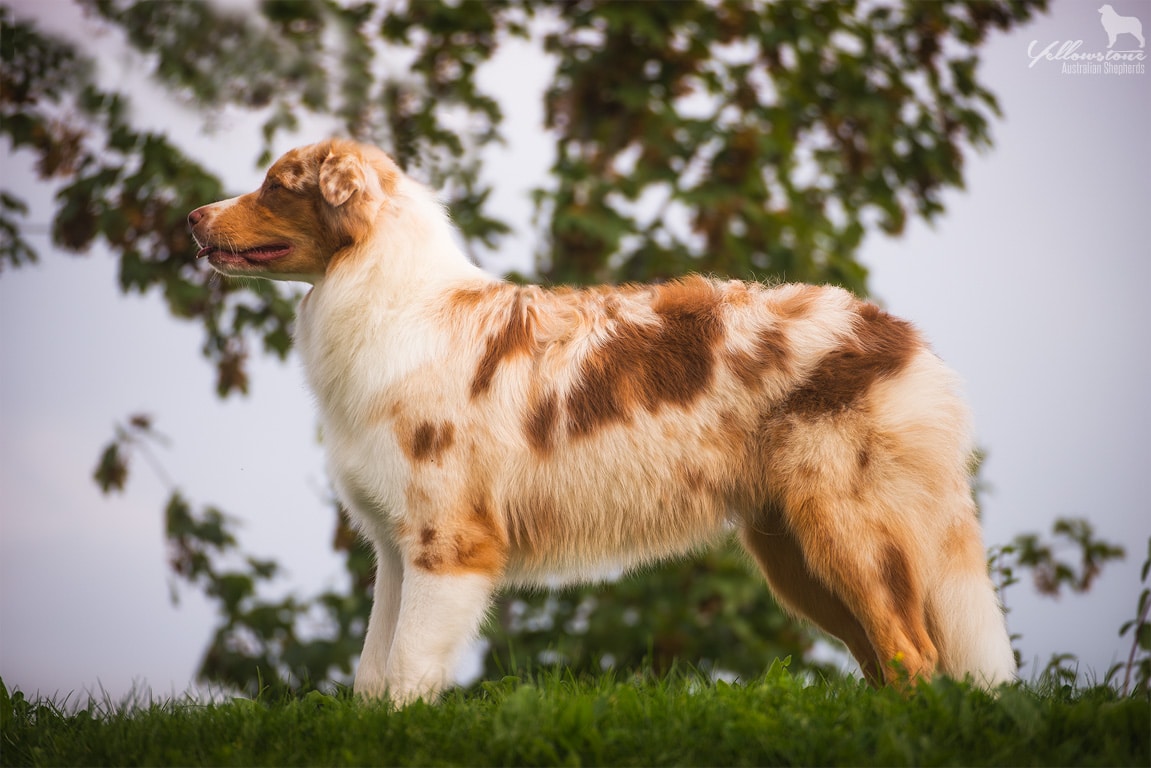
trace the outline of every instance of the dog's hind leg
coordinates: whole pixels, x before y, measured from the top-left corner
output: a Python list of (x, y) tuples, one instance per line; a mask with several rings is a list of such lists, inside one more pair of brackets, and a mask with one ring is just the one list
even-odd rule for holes
[(757, 562), (778, 602), (789, 612), (813, 622), (822, 629), (842, 641), (858, 662), (866, 679), (875, 686), (882, 683), (882, 669), (864, 629), (840, 598), (813, 574), (795, 537), (777, 514), (769, 514), (744, 525), (741, 531), (741, 542)]
[[(792, 523), (795, 538), (813, 575), (838, 599), (862, 629), (870, 644), (872, 656), (880, 665), (880, 676), (887, 684), (904, 679), (929, 678), (935, 670), (937, 651), (927, 630), (924, 591), (910, 561), (912, 557), (890, 532), (869, 525), (845, 526), (842, 518), (855, 515), (856, 510), (842, 508), (834, 512), (816, 503), (813, 518)], [(866, 671), (871, 659), (859, 660)]]
[(894, 436), (878, 432), (868, 411), (847, 411), (815, 418), (785, 417), (769, 425), (766, 444), (771, 448), (765, 463), (772, 495), (770, 507), (746, 518), (744, 538), (785, 602), (845, 641), (871, 681), (896, 682), (903, 678), (930, 677), (935, 670), (938, 654), (927, 628), (926, 592), (921, 571), (922, 524), (911, 506), (919, 496), (919, 473), (907, 465)]
[(777, 536), (751, 525), (744, 528), (744, 539), (784, 603), (844, 641), (859, 663), (867, 679), (874, 684), (900, 682), (904, 679), (929, 678), (935, 669), (938, 654), (927, 630), (924, 591), (910, 563), (910, 557), (894, 537), (868, 522), (866, 512), (810, 498), (789, 512)]

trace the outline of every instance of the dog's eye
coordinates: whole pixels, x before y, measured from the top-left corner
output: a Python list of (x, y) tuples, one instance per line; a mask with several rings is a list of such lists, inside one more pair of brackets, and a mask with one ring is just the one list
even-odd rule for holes
[(265, 192), (272, 192), (277, 191), (284, 188), (280, 181), (273, 179), (269, 179), (265, 184)]

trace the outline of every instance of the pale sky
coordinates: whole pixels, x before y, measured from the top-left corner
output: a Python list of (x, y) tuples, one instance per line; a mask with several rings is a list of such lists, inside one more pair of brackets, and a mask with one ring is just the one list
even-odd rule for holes
[[(1116, 632), (1134, 612), (1151, 523), (1151, 303), (1151, 139), (1151, 74), (1064, 74), (1061, 62), (1028, 57), (1055, 41), (1083, 41), (1080, 52), (1105, 52), (1108, 41), (1093, 3), (1059, 0), (1049, 15), (1009, 35), (995, 35), (984, 53), (980, 79), (998, 96), (1006, 117), (993, 125), (994, 148), (967, 161), (967, 190), (946, 195), (947, 213), (932, 227), (917, 223), (899, 240), (870, 235), (863, 250), (874, 294), (892, 311), (917, 323), (967, 383), (980, 443), (989, 452), (984, 478), (993, 488), (984, 505), (987, 544), (1004, 544), (1021, 532), (1047, 531), (1056, 517), (1087, 516), (1101, 537), (1128, 547), (1126, 562), (1110, 565), (1088, 595), (1040, 599), (1026, 582), (1008, 590), (1009, 622), (1031, 677), (1053, 653), (1076, 653), (1089, 680), (1099, 680), (1131, 645)], [(104, 690), (116, 700), (136, 686), (163, 696), (186, 691), (216, 622), (211, 608), (194, 590), (181, 589), (179, 605), (171, 604), (161, 522), (168, 491), (143, 462), (135, 463), (126, 494), (104, 499), (89, 478), (114, 423), (143, 410), (172, 442), (157, 452), (168, 473), (195, 504), (213, 503), (244, 520), (241, 537), (246, 550), (282, 561), (291, 575), (282, 587), (305, 595), (342, 581), (340, 562), (331, 551), (331, 518), (313, 408), (295, 356), (284, 365), (254, 357), (251, 397), (220, 402), (214, 395), (214, 371), (199, 357), (199, 328), (171, 319), (156, 296), (120, 295), (114, 261), (104, 249), (77, 256), (53, 252), (45, 235), (34, 235), (41, 263), (0, 274), (0, 671), (7, 686), (48, 694)], [(537, 98), (549, 71), (524, 44), (503, 52), (484, 82), (506, 101), (508, 147), (491, 155), (486, 173), (500, 182), (494, 204), (520, 230), (488, 264), (495, 272), (526, 263), (533, 248), (526, 190), (542, 181), (551, 157)], [(241, 117), (225, 115), (221, 131), (206, 135), (194, 117), (164, 106), (159, 89), (138, 84), (139, 60), (116, 52), (99, 70), (104, 84), (129, 88), (138, 110), (241, 192), (256, 186), (263, 172), (253, 167), (258, 138)], [(28, 158), (0, 148), (1, 185), (33, 203), (32, 223), (48, 223), (50, 194), (34, 188)], [(84, 30), (77, 9), (65, 1), (17, 0), (16, 12), (44, 18), (51, 29)], [(1151, 33), (1151, 2), (1112, 0), (1118, 13), (1137, 16)], [(322, 138), (322, 128), (282, 141), (281, 149)], [(95, 36), (83, 33), (104, 51), (118, 51), (115, 36)], [(1130, 35), (1119, 38), (1115, 49), (1137, 47)]]

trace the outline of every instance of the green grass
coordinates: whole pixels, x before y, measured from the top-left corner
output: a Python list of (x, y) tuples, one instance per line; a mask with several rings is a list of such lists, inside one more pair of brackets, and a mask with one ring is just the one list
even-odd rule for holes
[(90, 701), (85, 709), (29, 699), (0, 685), (0, 764), (7, 765), (557, 765), (1150, 765), (1151, 706), (1146, 697), (1124, 698), (1107, 687), (1040, 692), (1029, 686), (1009, 687), (993, 696), (952, 681), (939, 680), (905, 695), (893, 690), (872, 690), (852, 680), (806, 685), (779, 664), (759, 680), (742, 686), (711, 682), (683, 672), (661, 680), (573, 679), (557, 673), (524, 680), (512, 678), (446, 694), (437, 705), (418, 703), (400, 711), (318, 693), (283, 701), (235, 700), (217, 704), (175, 703), (111, 706)]

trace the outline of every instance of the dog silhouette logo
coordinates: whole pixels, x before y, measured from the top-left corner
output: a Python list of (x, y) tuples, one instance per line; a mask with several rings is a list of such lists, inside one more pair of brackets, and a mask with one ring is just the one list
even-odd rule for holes
[(1145, 40), (1142, 33), (1142, 25), (1140, 19), (1134, 16), (1122, 16), (1117, 13), (1110, 4), (1105, 4), (1097, 10), (1101, 15), (1101, 23), (1108, 36), (1108, 50), (1113, 48), (1119, 35), (1126, 33), (1135, 37), (1138, 41), (1140, 49), (1145, 47)]

